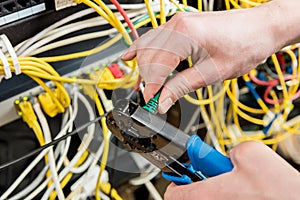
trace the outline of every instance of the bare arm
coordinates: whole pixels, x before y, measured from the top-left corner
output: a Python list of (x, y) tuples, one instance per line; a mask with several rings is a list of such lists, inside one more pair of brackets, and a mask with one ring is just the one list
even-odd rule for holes
[(212, 84), (216, 82), (240, 76), (249, 71), (273, 53), (279, 50), (283, 47), (300, 41), (300, 4), (299, 0), (275, 0), (261, 6), (249, 9), (202, 13), (178, 13), (168, 22), (162, 26), (147, 33), (134, 43), (123, 56), (123, 60), (129, 60), (136, 57), (139, 65), (141, 75), (144, 79), (146, 83), (144, 95), (147, 102), (158, 90), (165, 81), (166, 77), (173, 71), (181, 60), (186, 58), (192, 56), (194, 65), (193, 67), (180, 73), (174, 78), (167, 82), (161, 95), (159, 102), (159, 111), (162, 113), (166, 112), (175, 101), (187, 93), (195, 90), (201, 87)]

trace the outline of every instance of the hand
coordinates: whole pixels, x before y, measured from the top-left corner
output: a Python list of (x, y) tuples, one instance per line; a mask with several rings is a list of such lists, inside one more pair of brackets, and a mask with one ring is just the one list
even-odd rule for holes
[(240, 76), (246, 73), (256, 66), (274, 52), (280, 49), (281, 45), (276, 45), (275, 38), (271, 28), (272, 22), (270, 12), (269, 5), (256, 8), (220, 12), (198, 13), (178, 13), (170, 20), (165, 24), (145, 34), (131, 46), (121, 59), (128, 60), (135, 58), (136, 56), (141, 75), (146, 83), (144, 97), (146, 101), (153, 97), (165, 81), (166, 77), (174, 70), (181, 60), (191, 56), (194, 64), (193, 67), (183, 71), (166, 83), (159, 99), (159, 112), (164, 114), (176, 100), (184, 95), (201, 87), (224, 80)]
[(300, 189), (299, 191), (300, 179), (299, 172), (294, 169), (285, 161), (269, 148), (261, 143), (257, 142), (247, 142), (241, 144), (234, 148), (230, 154), (230, 157), (234, 167), (233, 171), (214, 177), (208, 179), (204, 181), (194, 183), (189, 185), (179, 186), (172, 184), (168, 187), (164, 197), (165, 200), (217, 200), (242, 200), (252, 199), (255, 200), (263, 200), (268, 199), (277, 200), (287, 199), (292, 200), (300, 199)]

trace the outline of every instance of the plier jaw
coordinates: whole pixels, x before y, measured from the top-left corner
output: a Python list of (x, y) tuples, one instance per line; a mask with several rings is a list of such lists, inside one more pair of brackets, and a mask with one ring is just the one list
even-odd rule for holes
[(110, 130), (128, 149), (141, 154), (145, 158), (164, 172), (164, 177), (178, 184), (185, 184), (206, 179), (206, 178), (201, 172), (208, 176), (214, 176), (231, 171), (233, 166), (229, 158), (225, 156), (204, 142), (196, 135), (189, 136), (171, 125), (156, 115), (146, 110), (130, 100), (123, 99), (118, 101), (114, 108), (107, 116), (107, 125)]
[[(153, 164), (161, 169), (161, 170), (167, 174), (163, 174), (170, 180), (172, 176), (177, 180), (185, 176), (183, 183), (187, 184), (186, 179), (193, 181), (203, 180), (205, 176), (200, 176), (189, 169), (191, 169), (188, 164), (182, 164), (188, 161), (188, 157), (184, 145), (178, 145), (172, 142), (172, 140), (169, 136), (177, 130), (169, 124), (163, 121), (164, 120), (155, 115), (150, 113), (132, 101), (123, 99), (118, 101), (113, 110), (107, 116), (107, 123), (108, 127), (114, 136), (116, 136), (124, 145), (128, 149), (141, 154), (144, 157)], [(168, 133), (164, 132), (168, 130), (172, 131), (172, 133)], [(169, 139), (163, 136), (168, 134)], [(185, 143), (185, 140), (181, 142)]]

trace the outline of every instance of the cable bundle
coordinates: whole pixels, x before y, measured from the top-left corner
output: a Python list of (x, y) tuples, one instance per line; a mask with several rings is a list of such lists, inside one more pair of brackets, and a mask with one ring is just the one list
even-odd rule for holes
[[(43, 88), (43, 92), (35, 96), (18, 99), (15, 103), (18, 113), (33, 131), (41, 145), (48, 144), (52, 141), (48, 123), (43, 114), (53, 117), (63, 112), (62, 126), (61, 130), (54, 139), (60, 138), (72, 131), (78, 108), (78, 101), (82, 102), (89, 114), (89, 120), (95, 119), (94, 112), (86, 97), (87, 96), (94, 102), (100, 116), (112, 109), (112, 103), (106, 96), (103, 89), (112, 90), (119, 88), (133, 88), (139, 80), (136, 61), (124, 63), (117, 59), (115, 63), (120, 67), (120, 72), (105, 65), (89, 71), (78, 77), (63, 77), (56, 72), (50, 63), (85, 57), (102, 51), (122, 40), (128, 45), (132, 44), (131, 32), (135, 40), (139, 37), (136, 29), (150, 23), (155, 28), (160, 24), (165, 24), (167, 17), (179, 12), (196, 12), (196, 9), (188, 6), (185, 0), (180, 4), (174, 0), (145, 0), (145, 4), (127, 5), (120, 5), (116, 0), (111, 0), (112, 5), (107, 5), (101, 0), (75, 0), (76, 3), (82, 3), (91, 8), (71, 15), (47, 28), (33, 37), (17, 45), (13, 52), (11, 47), (8, 52), (2, 52), (1, 57), (0, 74), (9, 79), (14, 71), (17, 75), (21, 72), (31, 78)], [(300, 64), (299, 45), (294, 45), (286, 48), (274, 55), (256, 69), (239, 79), (235, 79), (197, 90), (196, 99), (186, 94), (185, 99), (192, 104), (199, 106), (184, 132), (195, 132), (204, 127), (207, 134), (206, 141), (214, 145), (216, 149), (225, 153), (240, 142), (251, 140), (259, 140), (271, 146), (275, 151), (279, 145), (281, 151), (299, 163), (295, 149), (300, 148), (297, 143), (300, 124), (298, 118), (291, 115), (300, 94), (299, 88)], [(68, 158), (67, 154), (72, 141), (69, 137), (56, 146), (42, 151), (0, 198), (18, 199), (22, 198), (31, 199), (35, 197), (45, 189), (43, 199), (65, 199), (82, 199), (92, 196), (107, 199), (109, 194), (116, 199), (121, 199), (117, 193), (110, 185), (105, 169), (109, 151), (110, 134), (105, 123), (105, 116), (101, 120), (101, 126), (103, 134), (103, 142), (97, 152), (92, 153), (82, 146), (88, 146), (94, 136), (95, 124), (90, 125), (87, 129), (81, 145), (73, 158)], [(86, 51), (48, 57), (39, 57), (38, 54), (63, 46), (109, 35), (109, 40), (100, 46)], [(26, 176), (43, 157), (46, 165), (32, 183), (18, 193), (11, 195)], [(268, 1), (262, 0), (225, 0), (226, 9), (246, 8), (259, 5)], [(154, 196), (159, 199), (159, 195), (150, 181), (156, 174), (153, 168), (145, 180), (131, 180), (132, 184), (142, 183), (146, 185)], [(100, 26), (110, 24), (111, 28), (94, 32), (62, 39), (61, 37), (87, 28)], [(198, 11), (212, 11), (214, 7), (214, 0), (198, 1)], [(81, 178), (73, 185), (71, 194), (64, 194), (63, 189), (70, 181), (74, 174), (78, 174)], [(97, 12), (100, 16), (79, 21), (79, 18)], [(200, 112), (203, 123), (194, 125)], [(97, 164), (101, 156), (101, 164)], [(97, 173), (97, 178), (91, 179)], [(45, 84), (44, 80), (50, 81)], [(247, 101), (245, 97), (251, 99)]]

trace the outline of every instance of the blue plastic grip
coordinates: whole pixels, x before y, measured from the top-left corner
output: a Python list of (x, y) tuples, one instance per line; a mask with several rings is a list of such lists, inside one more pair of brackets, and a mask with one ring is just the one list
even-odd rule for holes
[(182, 185), (191, 184), (192, 182), (192, 180), (186, 175), (184, 175), (180, 177), (175, 176), (171, 174), (169, 174), (162, 172), (162, 174), (163, 178), (164, 178), (175, 183), (177, 185)]
[(196, 171), (200, 171), (204, 174), (208, 176), (214, 176), (229, 172), (233, 169), (233, 166), (229, 158), (225, 156), (219, 152), (209, 145), (204, 142), (196, 135), (192, 135), (188, 141), (187, 144), (187, 152), (190, 160), (193, 167)]
[[(183, 175), (180, 177), (175, 175), (175, 173), (164, 173), (163, 171), (162, 175), (164, 178), (173, 182), (177, 185), (181, 185), (190, 184), (193, 182), (190, 177), (186, 176), (188, 175)], [(203, 180), (206, 180), (206, 178), (200, 171), (196, 171), (193, 166), (192, 164), (183, 163), (183, 164), (189, 172), (193, 173), (193, 174), (197, 173)]]

